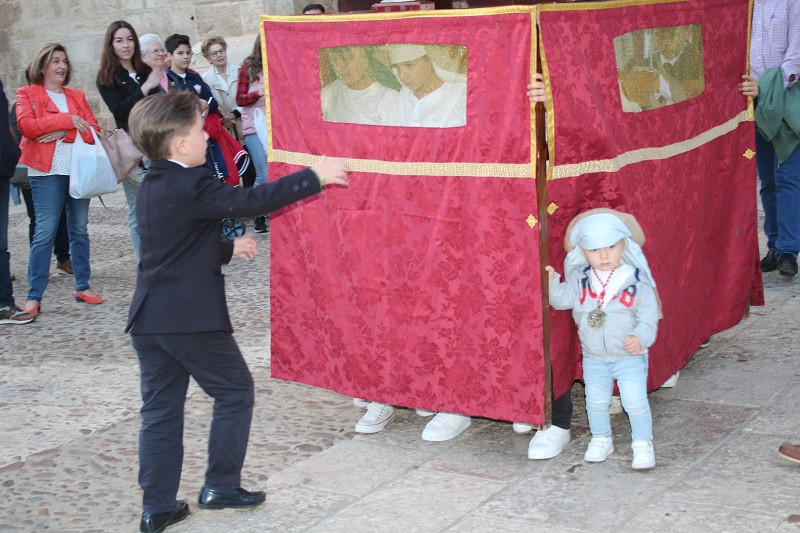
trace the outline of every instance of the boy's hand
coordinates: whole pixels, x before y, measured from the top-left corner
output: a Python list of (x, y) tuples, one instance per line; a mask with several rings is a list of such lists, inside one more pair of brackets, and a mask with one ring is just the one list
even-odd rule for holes
[(533, 74), (534, 81), (527, 86), (527, 95), (531, 102), (540, 102), (544, 103), (546, 100), (546, 89), (544, 81), (543, 74), (539, 73)]
[(758, 96), (759, 92), (758, 82), (756, 78), (749, 76), (741, 76), (745, 80), (737, 85), (739, 89), (745, 96), (754, 97), (754, 98)]
[(643, 349), (641, 343), (638, 338), (634, 335), (629, 335), (624, 339), (623, 346), (626, 352), (631, 355), (637, 355), (642, 353)]
[(555, 280), (556, 276), (556, 275), (555, 271), (553, 267), (549, 265), (548, 265), (544, 267), (546, 268), (545, 269), (548, 273), (548, 281), (551, 282)]
[(330, 184), (348, 185), (348, 168), (342, 161), (327, 158), (326, 156), (323, 156), (311, 169), (319, 178), (323, 187)]
[(233, 256), (242, 258), (248, 260), (252, 259), (257, 251), (258, 245), (256, 240), (251, 237), (242, 236), (234, 239)]

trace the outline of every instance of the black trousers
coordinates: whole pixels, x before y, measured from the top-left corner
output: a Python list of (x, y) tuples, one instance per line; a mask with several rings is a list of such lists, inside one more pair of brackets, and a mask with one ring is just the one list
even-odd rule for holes
[(221, 489), (238, 489), (248, 441), (254, 400), (254, 392), (252, 376), (232, 335), (223, 331), (187, 334), (134, 335), (131, 342), (137, 353), (141, 371), (142, 423), (139, 440), (139, 483), (143, 491), (143, 512), (160, 513), (174, 509), (181, 476), (183, 453), (184, 406), (190, 375), (214, 401), (214, 406), (208, 446), (208, 466), (205, 478), (205, 486)]

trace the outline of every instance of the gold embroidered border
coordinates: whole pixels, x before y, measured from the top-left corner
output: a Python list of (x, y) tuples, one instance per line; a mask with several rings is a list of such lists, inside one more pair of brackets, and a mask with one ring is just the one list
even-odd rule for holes
[(649, 0), (645, 1), (639, 0), (617, 0), (615, 1), (609, 1), (589, 3), (590, 2), (583, 2), (572, 4), (557, 3), (541, 4), (537, 6), (539, 11), (565, 11), (580, 10), (585, 11), (633, 6), (639, 6), (657, 4), (686, 2), (690, 0)]
[[(292, 15), (260, 15), (260, 21), (263, 27), (263, 21), (285, 22), (320, 23), (351, 21), (362, 21), (389, 20), (407, 18), (422, 18), (431, 17), (435, 18), (458, 17), (485, 16), (513, 13), (534, 13), (537, 6), (512, 5), (487, 8), (434, 10), (420, 10), (396, 12), (365, 13), (347, 14), (326, 14), (322, 16)], [(656, 0), (660, 1), (688, 1), (686, 0)]]
[[(537, 72), (538, 36), (538, 31), (536, 17), (536, 12), (531, 12), (530, 29), (530, 49), (529, 82), (533, 82), (533, 74)], [(532, 165), (536, 165), (538, 159), (536, 152), (538, 145), (536, 126), (537, 114), (537, 108), (536, 103), (528, 101), (530, 110), (529, 117), (530, 141), (530, 160)], [(535, 167), (533, 170), (535, 177)]]
[(273, 145), (272, 128), (271, 126), (272, 122), (268, 71), (268, 60), (266, 48), (266, 40), (264, 24), (264, 16), (260, 16), (259, 28), (262, 56), (262, 67), (264, 88), (265, 108), (265, 117), (267, 125), (267, 144), (268, 150), (271, 150)]
[(537, 25), (539, 26), (538, 35), (539, 54), (541, 58), (542, 70), (545, 86), (546, 94), (545, 107), (546, 111), (545, 115), (546, 123), (546, 141), (548, 145), (549, 155), (548, 175), (547, 180), (552, 179), (552, 170), (554, 163), (556, 145), (553, 141), (555, 138), (555, 128), (554, 121), (555, 117), (553, 99), (549, 70), (545, 48), (543, 42), (541, 27), (537, 16)]
[[(746, 62), (745, 71), (749, 77), (751, 72), (750, 59), (750, 52), (752, 33), (752, 25), (753, 15), (754, 1), (750, 0), (748, 4), (748, 28)], [(754, 122), (754, 98), (748, 96), (748, 119)]]
[[(489, 163), (451, 162), (444, 163), (430, 162), (399, 162), (368, 159), (346, 158), (336, 158), (345, 162), (352, 171), (404, 176), (455, 176), (478, 177), (525, 178), (533, 178), (533, 170), (531, 163), (517, 164)], [(313, 166), (321, 156), (313, 154), (280, 150), (271, 150), (269, 154), (269, 161), (279, 162), (301, 166)]]
[(609, 172), (618, 172), (622, 167), (632, 164), (647, 161), (665, 159), (697, 148), (735, 130), (740, 123), (748, 121), (748, 111), (744, 110), (729, 120), (690, 139), (662, 147), (650, 147), (629, 151), (611, 159), (588, 161), (579, 163), (558, 165), (551, 168), (551, 175), (548, 179), (568, 178), (590, 173)]

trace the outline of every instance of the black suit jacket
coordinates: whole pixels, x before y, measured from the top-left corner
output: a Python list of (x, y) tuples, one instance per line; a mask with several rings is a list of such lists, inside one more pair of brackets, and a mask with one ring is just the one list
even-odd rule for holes
[[(9, 105), (2, 82), (0, 80), (0, 177), (5, 178), (9, 178), (14, 175), (15, 169), (20, 156), (20, 151), (17, 143), (13, 136), (10, 128), (8, 111)], [(0, 201), (4, 201), (8, 202), (8, 198), (2, 198)]]
[[(115, 74), (115, 84), (111, 87), (97, 84), (98, 91), (115, 118), (116, 127), (128, 131), (128, 118), (132, 109), (137, 102), (145, 97), (141, 90), (141, 84), (145, 81), (141, 76), (137, 75), (137, 81), (133, 80), (125, 69), (120, 67)], [(157, 94), (163, 92), (160, 85), (150, 91), (147, 96)]]
[(208, 332), (214, 331), (233, 332), (227, 309), (221, 265), (229, 261), (233, 251), (233, 242), (220, 237), (220, 220), (227, 217), (252, 217), (271, 212), (319, 192), (321, 188), (315, 173), (307, 169), (254, 188), (231, 187), (213, 178), (205, 167), (184, 168), (174, 162), (159, 160), (151, 162), (137, 198), (136, 210), (141, 247), (141, 260), (138, 267), (136, 286), (129, 312), (127, 330), (136, 335)]

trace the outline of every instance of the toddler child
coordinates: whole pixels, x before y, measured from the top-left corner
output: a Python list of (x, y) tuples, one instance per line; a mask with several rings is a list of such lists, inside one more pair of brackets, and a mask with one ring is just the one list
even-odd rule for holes
[(605, 209), (579, 215), (568, 232), (567, 247), (569, 251), (564, 262), (565, 283), (561, 283), (552, 266), (545, 267), (549, 274), (549, 302), (554, 309), (572, 309), (582, 348), (587, 413), (592, 437), (584, 457), (587, 462), (603, 462), (614, 450), (609, 413), (613, 382), (617, 381), (623, 406), (629, 417), (632, 430), (633, 469), (647, 469), (655, 467), (651, 413), (647, 397), (648, 348), (655, 342), (659, 310), (654, 280), (640, 246), (632, 238), (631, 230), (622, 218), (625, 214)]

